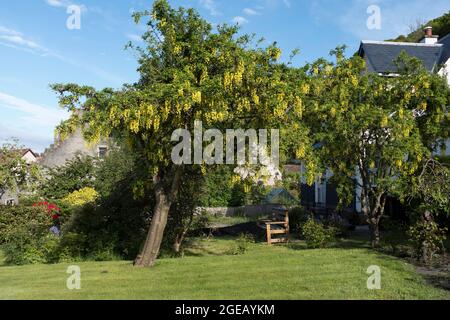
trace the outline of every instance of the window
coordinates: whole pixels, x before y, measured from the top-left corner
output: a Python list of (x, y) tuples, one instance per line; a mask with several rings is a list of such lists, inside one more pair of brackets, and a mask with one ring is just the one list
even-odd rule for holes
[(104, 146), (100, 146), (99, 148), (98, 146), (98, 157), (100, 158), (104, 158), (106, 155), (108, 151), (108, 148)]

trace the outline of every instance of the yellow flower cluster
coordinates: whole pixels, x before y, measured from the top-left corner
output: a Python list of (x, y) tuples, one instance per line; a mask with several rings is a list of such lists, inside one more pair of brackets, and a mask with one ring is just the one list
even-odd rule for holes
[(420, 109), (424, 111), (427, 110), (427, 102), (422, 102), (419, 107)]
[(200, 79), (200, 84), (201, 84), (207, 79), (209, 75), (208, 76), (208, 71), (206, 67), (205, 66), (202, 70), (201, 76)]
[(301, 91), (304, 95), (309, 94), (310, 90), (310, 88), (309, 84), (305, 84), (307, 83), (301, 85)]
[(351, 75), (350, 77), (350, 81), (355, 88), (358, 84), (358, 79), (355, 75)]
[(160, 126), (160, 119), (157, 117), (156, 117), (153, 122), (153, 126), (155, 131), (158, 131)]
[(274, 110), (274, 116), (275, 116), (279, 118), (284, 118), (286, 115), (287, 104), (286, 102), (282, 102), (281, 104), (280, 102)]
[(334, 117), (336, 116), (336, 112), (337, 112), (335, 107), (333, 107), (330, 109), (330, 113), (331, 117), (335, 118)]
[(234, 185), (240, 182), (241, 180), (240, 176), (238, 175), (233, 175), (231, 178), (231, 185)]
[(75, 191), (71, 193), (65, 198), (63, 200), (67, 205), (72, 206), (81, 206), (85, 204), (93, 202), (97, 199), (99, 195), (97, 191), (95, 189), (88, 187), (87, 187), (76, 191)]
[(135, 134), (139, 132), (139, 121), (137, 120), (133, 120), (132, 122), (131, 120), (129, 127), (131, 132), (135, 133)]
[(219, 122), (224, 121), (227, 115), (225, 112), (221, 112), (213, 111), (211, 112), (205, 113), (205, 119), (208, 124), (211, 124), (215, 122)]
[(296, 151), (296, 158), (298, 159), (302, 159), (304, 158), (306, 154), (306, 150), (304, 145), (300, 146)]
[(260, 99), (255, 90), (253, 90), (252, 93), (252, 99), (255, 105), (259, 105), (260, 103)]
[(384, 116), (381, 121), (381, 127), (384, 128), (388, 126), (388, 117), (386, 116)]
[(182, 49), (181, 46), (177, 45), (175, 45), (173, 49), (174, 54), (177, 55), (181, 52)]
[(123, 111), (122, 116), (125, 122), (127, 122), (130, 116), (130, 111), (131, 110), (127, 109)]
[(202, 99), (202, 95), (201, 91), (196, 91), (192, 93), (192, 101), (195, 103), (201, 103)]
[(294, 111), (296, 115), (300, 118), (302, 117), (303, 113), (303, 103), (301, 98), (297, 96), (296, 96), (294, 100)]

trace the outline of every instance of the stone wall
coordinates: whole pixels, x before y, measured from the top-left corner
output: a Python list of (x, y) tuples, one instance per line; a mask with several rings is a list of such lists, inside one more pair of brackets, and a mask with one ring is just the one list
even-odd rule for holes
[(196, 209), (197, 214), (200, 214), (201, 212), (205, 212), (212, 215), (229, 216), (237, 216), (241, 215), (249, 217), (255, 217), (267, 214), (272, 212), (274, 208), (280, 207), (280, 204), (263, 204), (259, 205), (251, 205), (236, 207), (200, 207)]
[(63, 141), (57, 141), (44, 151), (41, 158), (39, 162), (43, 167), (52, 168), (64, 165), (68, 161), (73, 159), (78, 155), (90, 156), (94, 157), (98, 156), (98, 149), (101, 145), (106, 147), (109, 145), (106, 143), (95, 144), (89, 145), (85, 140), (80, 129), (78, 129), (75, 133)]

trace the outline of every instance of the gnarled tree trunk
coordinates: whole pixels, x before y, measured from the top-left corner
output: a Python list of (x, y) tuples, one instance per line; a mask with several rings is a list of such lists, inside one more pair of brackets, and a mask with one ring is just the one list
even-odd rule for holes
[(154, 265), (158, 256), (169, 214), (170, 208), (177, 196), (180, 184), (181, 172), (181, 167), (178, 167), (173, 170), (173, 175), (169, 178), (171, 182), (169, 183), (160, 175), (154, 177), (155, 187), (155, 197), (156, 201), (150, 227), (147, 236), (145, 243), (140, 255), (136, 259), (134, 263), (135, 266), (150, 267)]
[(371, 245), (374, 249), (380, 245), (380, 238), (379, 223), (383, 215), (384, 215), (386, 199), (387, 197), (385, 192), (379, 191), (377, 193), (376, 189), (370, 187), (370, 185), (367, 181), (363, 175), (363, 184), (361, 194), (361, 199), (362, 211), (369, 225)]

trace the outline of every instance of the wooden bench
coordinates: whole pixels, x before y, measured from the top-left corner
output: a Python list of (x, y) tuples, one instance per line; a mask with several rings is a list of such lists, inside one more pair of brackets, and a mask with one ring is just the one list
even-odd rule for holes
[[(289, 241), (290, 230), (289, 229), (289, 220), (288, 209), (282, 208), (275, 208), (273, 211), (271, 220), (261, 220), (258, 222), (258, 226), (266, 231), (267, 244), (270, 245), (274, 243), (287, 242)], [(277, 235), (276, 238), (272, 236)]]

